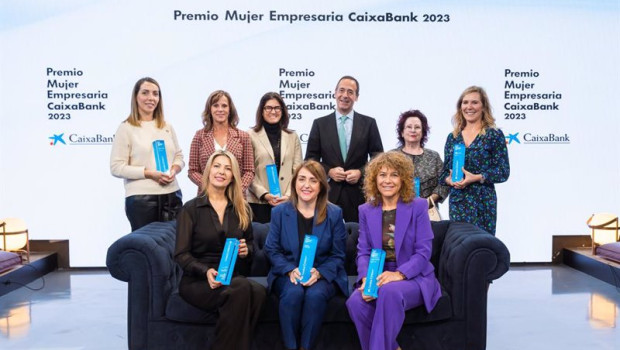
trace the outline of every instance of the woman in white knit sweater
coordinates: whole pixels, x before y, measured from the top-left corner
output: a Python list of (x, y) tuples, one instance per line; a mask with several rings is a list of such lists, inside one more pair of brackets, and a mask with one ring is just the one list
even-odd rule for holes
[[(131, 112), (128, 118), (118, 127), (113, 144), (110, 161), (110, 167), (112, 175), (124, 179), (125, 191), (125, 211), (133, 231), (154, 221), (166, 221), (175, 219), (177, 211), (182, 207), (182, 197), (180, 188), (175, 177), (184, 166), (183, 156), (174, 130), (170, 124), (165, 122), (163, 112), (163, 104), (159, 85), (154, 79), (146, 77), (137, 81), (134, 87), (131, 102)], [(169, 166), (167, 170), (158, 171), (154, 149), (153, 141), (163, 141), (165, 145), (165, 151)]]

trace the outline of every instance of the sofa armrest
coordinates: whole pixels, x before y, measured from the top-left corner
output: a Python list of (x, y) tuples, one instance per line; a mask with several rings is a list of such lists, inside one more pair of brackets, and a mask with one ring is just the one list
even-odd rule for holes
[(499, 239), (474, 225), (466, 223), (452, 222), (448, 228), (441, 251), (438, 274), (440, 282), (450, 295), (453, 305), (454, 317), (463, 318), (466, 312), (466, 306), (484, 303), (484, 310), (486, 316), (486, 307), (487, 285), (492, 281), (500, 277), (508, 271), (510, 262), (510, 255), (508, 249)]
[(446, 233), (439, 261), (439, 280), (451, 297), (454, 321), (463, 323), (464, 331), (464, 339), (459, 342), (463, 349), (486, 349), (487, 314), (487, 294), (489, 283), (503, 275), (509, 269), (510, 259), (509, 251), (499, 239), (485, 231), (471, 224), (451, 222)]
[(108, 248), (106, 263), (112, 277), (128, 283), (128, 319), (129, 341), (130, 348), (146, 348), (147, 334), (132, 336), (131, 329), (146, 330), (148, 321), (162, 319), (164, 315), (167, 301), (170, 295), (177, 286), (182, 272), (173, 259), (176, 233), (176, 221), (169, 222), (154, 222), (120, 238)]

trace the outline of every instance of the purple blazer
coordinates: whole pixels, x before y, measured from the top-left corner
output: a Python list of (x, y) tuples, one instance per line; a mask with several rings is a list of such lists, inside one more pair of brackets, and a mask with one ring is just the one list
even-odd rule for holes
[[(404, 274), (407, 279), (417, 282), (420, 287), (426, 309), (429, 313), (435, 306), (441, 295), (441, 287), (434, 274), (434, 267), (430, 261), (432, 246), (432, 241), (434, 237), (428, 215), (428, 204), (426, 200), (418, 198), (408, 204), (399, 200), (397, 204), (394, 235), (397, 270)], [(367, 275), (367, 271), (370, 253), (373, 248), (382, 249), (382, 205), (374, 206), (369, 203), (359, 206), (359, 239), (357, 247), (357, 256), (356, 260), (358, 273), (358, 282)]]

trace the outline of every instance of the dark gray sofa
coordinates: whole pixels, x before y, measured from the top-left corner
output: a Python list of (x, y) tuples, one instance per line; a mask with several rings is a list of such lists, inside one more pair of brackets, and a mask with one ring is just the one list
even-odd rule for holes
[[(430, 314), (422, 307), (408, 311), (398, 339), (402, 349), (466, 349), (473, 350), (486, 348), (487, 298), (487, 284), (502, 276), (509, 268), (509, 251), (499, 239), (470, 224), (444, 221), (432, 224), (434, 236), (432, 260), (444, 293), (436, 307)], [(178, 295), (177, 288), (182, 272), (173, 259), (176, 222), (151, 224), (120, 238), (108, 248), (107, 265), (112, 276), (128, 283), (128, 345), (130, 349), (205, 349), (205, 344), (211, 344), (217, 314), (204, 312), (188, 304)], [(360, 349), (357, 334), (346, 309), (344, 296), (339, 295), (330, 301), (322, 330), (315, 349)], [(271, 295), (267, 300), (254, 340), (254, 349), (282, 349), (278, 319), (277, 297)], [(254, 223), (254, 258), (252, 264), (252, 277), (265, 285), (269, 264), (263, 249), (269, 225)], [(356, 274), (355, 258), (358, 233), (356, 223), (346, 223), (348, 233), (346, 267), (352, 285)]]

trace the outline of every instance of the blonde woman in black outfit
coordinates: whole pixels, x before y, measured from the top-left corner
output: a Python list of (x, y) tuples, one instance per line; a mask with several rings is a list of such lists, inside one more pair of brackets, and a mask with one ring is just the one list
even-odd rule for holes
[[(178, 217), (175, 259), (183, 269), (183, 275), (179, 287), (179, 293), (184, 300), (197, 307), (207, 311), (217, 311), (219, 316), (216, 326), (213, 349), (250, 349), (252, 334), (257, 323), (258, 317), (266, 296), (265, 287), (243, 276), (249, 275), (253, 239), (250, 208), (244, 200), (241, 185), (239, 166), (235, 156), (227, 151), (216, 151), (208, 160), (202, 179), (203, 194), (193, 199), (184, 205)], [(241, 240), (231, 285), (225, 286), (215, 280), (226, 238), (236, 238)]]

